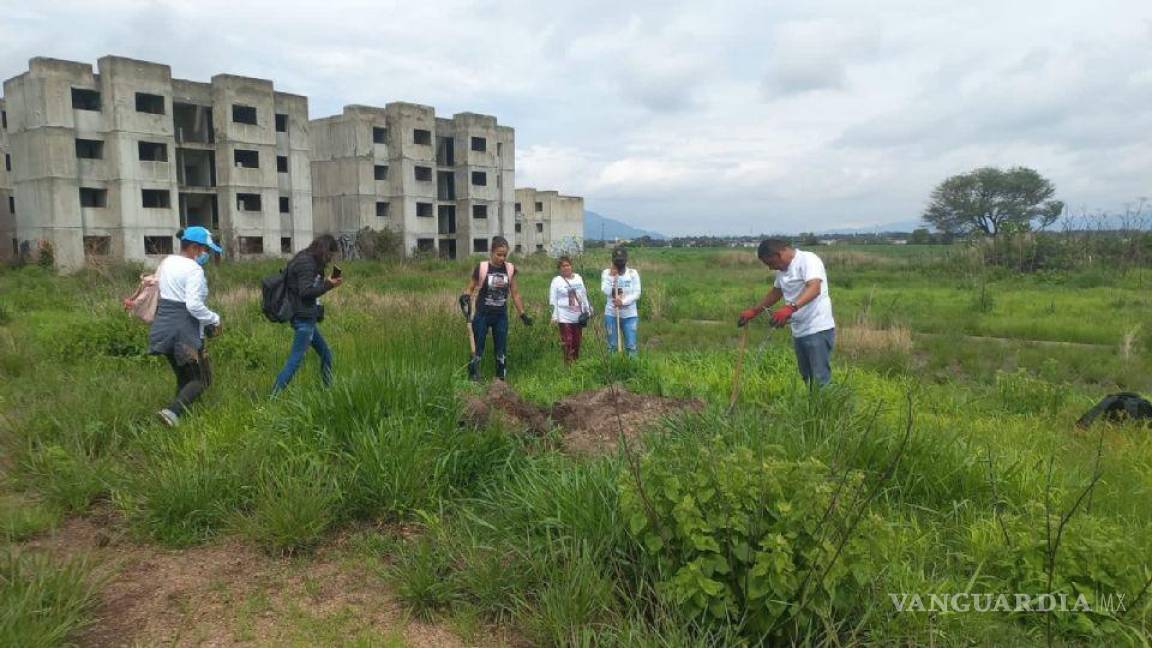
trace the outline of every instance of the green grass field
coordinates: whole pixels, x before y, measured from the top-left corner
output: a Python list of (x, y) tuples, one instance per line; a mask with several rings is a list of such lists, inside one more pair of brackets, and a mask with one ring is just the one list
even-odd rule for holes
[[(233, 540), (304, 572), (333, 551), (401, 605), (410, 620), (448, 627), (462, 642), (546, 645), (726, 645), (764, 641), (829, 645), (1147, 644), (1152, 556), (1152, 448), (1146, 429), (1127, 424), (1074, 429), (1074, 420), (1106, 393), (1149, 390), (1152, 371), (1150, 272), (1097, 270), (1021, 275), (982, 268), (958, 247), (823, 248), (838, 327), (834, 386), (811, 395), (798, 380), (787, 331), (770, 332), (763, 317), (752, 325), (738, 406), (726, 412), (739, 340), (735, 317), (770, 287), (770, 275), (749, 250), (634, 250), (631, 258), (643, 277), (639, 360), (609, 358), (591, 327), (579, 363), (563, 366), (557, 333), (547, 325), (546, 288), (554, 272), (549, 259), (519, 259), (521, 291), (538, 325), (510, 324), (509, 385), (536, 405), (617, 382), (638, 393), (702, 400), (703, 409), (655, 423), (641, 447), (593, 458), (566, 455), (555, 442), (492, 425), (461, 424), (461, 399), (482, 389), (466, 381), (467, 336), (454, 299), (466, 282), (470, 262), (344, 263), (346, 284), (324, 298), (329, 317), (321, 326), (336, 354), (336, 384), (324, 391), (313, 356), (279, 399), (267, 397), (290, 342), (289, 330), (261, 319), (257, 280), (279, 266), (272, 261), (209, 268), (210, 305), (223, 315), (224, 335), (209, 342), (215, 381), (196, 411), (176, 431), (160, 426), (154, 412), (171, 397), (172, 379), (164, 360), (144, 355), (146, 327), (118, 310), (138, 270), (117, 266), (59, 278), (34, 267), (0, 270), (0, 543), (0, 645), (55, 645), (101, 626), (101, 591), (114, 569), (85, 556), (42, 551), (37, 544), (70, 521), (97, 514), (125, 543), (185, 551)], [(303, 595), (279, 608), (256, 596), (220, 624), (249, 629), (253, 609), (284, 609), (284, 633), (263, 643), (403, 644), (395, 635), (317, 634), (317, 627), (360, 628), (363, 621), (345, 609), (320, 618)], [(899, 613), (890, 594), (1083, 594), (1092, 611)], [(594, 286), (607, 254), (601, 250), (577, 260), (576, 269)], [(231, 640), (261, 643), (249, 630), (234, 629)], [(1104, 609), (1122, 595), (1124, 610)]]

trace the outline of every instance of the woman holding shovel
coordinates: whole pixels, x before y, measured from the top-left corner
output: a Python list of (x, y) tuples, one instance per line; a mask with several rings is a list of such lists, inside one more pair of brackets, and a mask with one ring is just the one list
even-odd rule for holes
[(641, 286), (639, 274), (635, 269), (627, 267), (628, 256), (626, 248), (617, 245), (612, 252), (612, 266), (602, 271), (601, 288), (607, 299), (605, 311), (605, 323), (610, 351), (619, 351), (620, 337), (623, 337), (623, 347), (633, 358), (637, 352), (637, 337), (638, 311), (636, 303), (641, 296)]
[[(481, 262), (474, 267), (465, 293), (461, 294), (458, 301), (465, 318), (470, 321), (469, 330), (472, 352), (468, 365), (469, 379), (478, 381), (480, 365), (488, 330), (491, 329), (496, 360), (496, 378), (502, 380), (506, 379), (506, 355), (508, 326), (507, 311), (507, 302), (510, 297), (524, 325), (531, 327), (533, 320), (525, 311), (515, 278), (515, 266), (507, 260), (509, 245), (504, 237), (496, 236), (491, 240), (489, 260)], [(473, 308), (473, 297), (475, 293), (475, 308)]]
[(559, 273), (552, 281), (549, 291), (549, 302), (552, 309), (551, 321), (558, 325), (566, 365), (578, 359), (583, 329), (592, 313), (592, 308), (590, 304), (582, 277), (572, 271), (572, 262), (568, 256), (561, 256), (558, 261), (557, 266)]

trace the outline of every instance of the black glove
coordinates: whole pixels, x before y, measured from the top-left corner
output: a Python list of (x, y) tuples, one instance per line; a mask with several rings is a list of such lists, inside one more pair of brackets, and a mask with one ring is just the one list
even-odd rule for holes
[(465, 319), (470, 319), (471, 313), (471, 299), (469, 294), (461, 294), (458, 299), (458, 303), (463, 315), (464, 315)]
[(525, 326), (533, 326), (533, 318), (526, 313), (521, 313), (520, 318)]

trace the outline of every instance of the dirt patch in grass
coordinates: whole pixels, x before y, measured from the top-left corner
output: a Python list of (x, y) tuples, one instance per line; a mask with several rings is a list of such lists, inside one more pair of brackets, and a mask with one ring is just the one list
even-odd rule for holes
[[(114, 516), (100, 512), (93, 516), (70, 519), (54, 532), (22, 544), (22, 550), (41, 551), (60, 556), (90, 555), (109, 578), (100, 593), (96, 622), (76, 638), (78, 645), (94, 647), (172, 645), (220, 646), (329, 645), (359, 641), (362, 645), (455, 647), (467, 645), (442, 625), (409, 620), (374, 571), (342, 550), (339, 541), (318, 551), (315, 556), (291, 559), (271, 557), (235, 539), (223, 539), (208, 545), (178, 550), (134, 543), (118, 528)], [(507, 638), (473, 638), (471, 645), (507, 645)]]
[(537, 435), (543, 435), (553, 428), (558, 428), (562, 446), (569, 453), (584, 455), (610, 454), (616, 451), (622, 434), (629, 442), (636, 442), (643, 431), (666, 416), (687, 410), (698, 411), (704, 406), (699, 400), (677, 399), (634, 393), (615, 385), (566, 397), (548, 407), (538, 407), (524, 400), (503, 381), (493, 381), (483, 394), (470, 396), (465, 401), (465, 420), (476, 425), (484, 425), (494, 420), (508, 429), (514, 429)]

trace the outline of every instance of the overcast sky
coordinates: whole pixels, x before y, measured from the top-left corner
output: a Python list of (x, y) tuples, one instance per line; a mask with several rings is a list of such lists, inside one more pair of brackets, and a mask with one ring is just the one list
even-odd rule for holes
[(272, 79), (280, 90), (308, 95), (313, 118), (337, 113), (345, 103), (378, 104), (401, 100), (433, 105), (442, 116), (462, 111), (489, 113), (516, 129), (517, 184), (584, 196), (588, 209), (666, 234), (780, 232), (868, 226), (917, 220), (932, 187), (947, 176), (984, 165), (1033, 167), (1057, 183), (1057, 195), (1076, 211), (1119, 210), (1152, 190), (1152, 0), (835, 0), (668, 3), (645, 0), (598, 0), (567, 4), (522, 0), (465, 2), (409, 1), (246, 2), (0, 1), (0, 78), (20, 74), (34, 55), (94, 62), (106, 53), (168, 63), (177, 77), (204, 81), (220, 71)]

